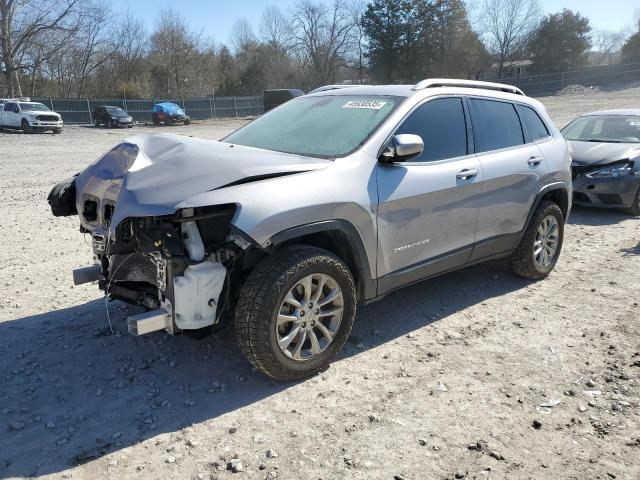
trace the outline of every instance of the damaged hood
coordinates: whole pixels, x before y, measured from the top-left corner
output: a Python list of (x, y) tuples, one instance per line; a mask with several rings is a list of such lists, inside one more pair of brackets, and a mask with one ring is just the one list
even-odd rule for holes
[[(79, 174), (76, 180), (76, 205), (83, 227), (99, 233), (106, 233), (109, 223), (113, 228), (125, 217), (165, 215), (174, 213), (178, 204), (196, 195), (234, 184), (256, 181), (323, 168), (329, 165), (332, 161), (306, 157), (220, 142), (169, 134), (144, 134), (130, 137), (114, 147)], [(105, 216), (105, 208), (109, 211)]]
[(596, 166), (601, 165), (605, 165), (623, 160), (631, 159), (640, 156), (640, 144), (636, 143), (612, 143), (598, 142), (570, 141), (573, 151), (572, 158), (575, 165), (591, 165)]

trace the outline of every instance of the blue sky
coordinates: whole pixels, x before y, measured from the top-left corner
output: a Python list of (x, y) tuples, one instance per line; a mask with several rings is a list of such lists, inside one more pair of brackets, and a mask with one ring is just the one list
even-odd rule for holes
[[(160, 10), (170, 6), (181, 12), (193, 28), (212, 38), (219, 43), (228, 43), (231, 26), (237, 18), (244, 17), (253, 25), (256, 32), (262, 11), (266, 6), (278, 5), (284, 12), (298, 1), (296, 0), (182, 0), (178, 2), (174, 0), (111, 0), (115, 11), (123, 11), (128, 8), (137, 16), (145, 21), (150, 30)], [(631, 24), (634, 8), (640, 8), (640, 0), (539, 0), (545, 13), (557, 12), (565, 8), (576, 10), (589, 18), (593, 28), (617, 30)], [(473, 0), (471, 4), (480, 4), (482, 0)]]

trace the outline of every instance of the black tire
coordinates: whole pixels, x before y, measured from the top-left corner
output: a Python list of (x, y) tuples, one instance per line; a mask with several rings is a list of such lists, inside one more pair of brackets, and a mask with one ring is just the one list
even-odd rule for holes
[(624, 211), (628, 214), (634, 216), (640, 216), (640, 186), (639, 186), (635, 196), (633, 204), (625, 209)]
[(160, 121), (157, 115), (155, 114), (153, 114), (152, 117), (152, 121), (154, 125), (159, 125), (160, 123)]
[(97, 128), (101, 127), (100, 126), (100, 122), (97, 118), (95, 119), (94, 120), (94, 126)]
[(32, 129), (29, 123), (26, 119), (22, 119), (21, 124), (21, 130), (22, 130), (24, 134), (28, 134), (32, 133)]
[(184, 125), (188, 125), (192, 122), (191, 121), (190, 117), (186, 117), (184, 121)]
[(53, 130), (53, 133), (56, 134), (61, 134), (62, 132), (62, 128), (57, 128)]
[[(511, 260), (511, 265), (515, 274), (524, 278), (535, 280), (539, 280), (548, 276), (553, 269), (559, 257), (562, 247), (564, 235), (564, 216), (561, 209), (556, 203), (548, 201), (542, 201), (534, 213), (522, 239)], [(548, 265), (543, 267), (536, 263), (534, 259), (534, 246), (538, 229), (543, 221), (549, 216), (554, 216), (558, 224), (557, 247), (556, 252)]]
[[(293, 381), (311, 376), (325, 369), (346, 342), (354, 322), (356, 310), (356, 288), (352, 275), (345, 263), (335, 255), (325, 250), (310, 246), (296, 245), (282, 248), (263, 260), (251, 273), (242, 287), (235, 309), (234, 322), (236, 338), (243, 353), (254, 367), (274, 379), (286, 381)], [(286, 355), (279, 347), (276, 332), (276, 321), (279, 309), (287, 293), (299, 280), (314, 273), (330, 275), (341, 289), (344, 310), (341, 322), (332, 340), (321, 353), (307, 360), (294, 360)]]

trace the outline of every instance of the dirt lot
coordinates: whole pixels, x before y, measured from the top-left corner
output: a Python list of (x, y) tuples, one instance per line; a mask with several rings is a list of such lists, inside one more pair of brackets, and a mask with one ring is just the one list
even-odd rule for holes
[[(513, 277), (503, 262), (477, 266), (408, 288), (360, 310), (350, 343), (326, 373), (297, 384), (277, 384), (252, 371), (239, 352), (229, 331), (200, 340), (157, 333), (139, 339), (126, 334), (124, 305), (113, 301), (108, 308), (116, 335), (110, 335), (104, 302), (95, 286), (73, 287), (69, 270), (91, 262), (90, 247), (85, 244), (73, 218), (53, 219), (44, 200), (53, 183), (74, 173), (131, 131), (68, 127), (61, 136), (0, 133), (0, 478), (14, 477), (148, 479), (164, 478), (399, 479), (485, 478), (640, 479), (640, 295), (640, 221), (616, 212), (575, 209), (568, 224), (564, 251), (554, 273), (546, 281), (532, 283)], [(543, 99), (559, 126), (578, 114), (598, 108), (640, 106), (639, 89)], [(230, 121), (163, 129), (215, 140), (244, 122)], [(229, 462), (242, 469), (238, 474), (226, 469)]]

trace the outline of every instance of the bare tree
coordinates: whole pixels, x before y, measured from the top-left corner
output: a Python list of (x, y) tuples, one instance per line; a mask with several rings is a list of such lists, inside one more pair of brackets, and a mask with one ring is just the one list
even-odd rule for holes
[(249, 48), (257, 43), (257, 40), (252, 28), (248, 21), (244, 18), (240, 18), (234, 22), (230, 36), (231, 45), (236, 53), (242, 52), (246, 52)]
[(187, 86), (188, 82), (185, 74), (194, 55), (198, 50), (198, 45), (200, 41), (200, 37), (192, 32), (183, 17), (177, 12), (171, 9), (162, 10), (154, 32), (151, 37), (152, 53), (156, 61), (156, 69), (167, 72), (167, 93), (181, 95)]
[(540, 22), (541, 11), (537, 0), (484, 0), (480, 17), (481, 26), (488, 49), (498, 59), (499, 77), (502, 78), (504, 63), (523, 51), (528, 40)]
[(113, 42), (118, 45), (116, 56), (116, 61), (119, 72), (122, 76), (125, 82), (131, 82), (139, 71), (144, 60), (147, 48), (148, 36), (147, 32), (142, 21), (134, 17), (127, 11), (123, 17), (115, 32), (116, 41)]
[(353, 54), (354, 58), (354, 64), (357, 74), (357, 83), (362, 84), (363, 82), (364, 70), (364, 58), (367, 45), (366, 32), (364, 26), (363, 19), (366, 8), (366, 3), (362, 0), (353, 0), (349, 6), (349, 11), (351, 15), (351, 20), (353, 24), (353, 42), (354, 50)]
[(619, 52), (627, 36), (624, 31), (598, 30), (592, 36), (595, 53), (597, 53), (599, 57), (599, 64), (604, 65), (610, 65), (614, 62), (616, 54)]
[(290, 25), (287, 19), (278, 6), (269, 6), (263, 11), (260, 22), (260, 28), (259, 28), (261, 40), (275, 49), (280, 49), (286, 46), (287, 43), (290, 36)]
[(340, 65), (344, 65), (353, 41), (352, 33), (354, 26), (352, 16), (342, 0), (335, 0), (331, 6), (311, 0), (303, 0), (294, 7), (292, 14), (292, 38), (293, 44), (299, 52), (308, 57), (313, 70), (315, 82), (321, 84), (334, 82)]
[(58, 50), (72, 33), (76, 31), (79, 26), (78, 14), (82, 3), (78, 0), (0, 0), (0, 55), (6, 82), (11, 85), (18, 96), (23, 95), (18, 71), (33, 68), (34, 63), (29, 55), (34, 52), (33, 45), (44, 36), (56, 32), (56, 42), (47, 43), (41, 40), (40, 45), (48, 44), (48, 52), (39, 50), (41, 54), (38, 58), (38, 62), (42, 62), (42, 56), (47, 56)]
[(110, 33), (111, 23), (110, 25), (111, 9), (107, 4), (87, 2), (89, 7), (83, 16), (80, 28), (74, 43), (74, 53), (76, 68), (76, 95), (81, 98), (88, 77), (102, 65), (113, 57), (118, 48), (120, 39), (116, 39), (117, 43), (113, 43), (113, 38)]

